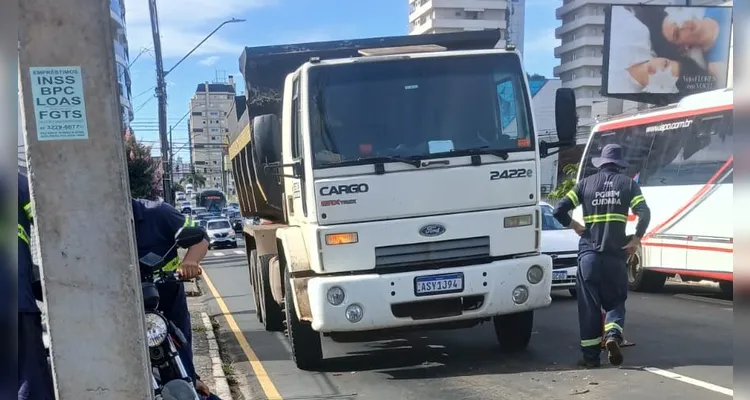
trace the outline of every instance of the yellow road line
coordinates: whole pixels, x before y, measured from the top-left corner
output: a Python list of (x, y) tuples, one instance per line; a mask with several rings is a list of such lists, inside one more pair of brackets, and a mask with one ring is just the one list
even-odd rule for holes
[(233, 317), (229, 309), (210, 279), (204, 269), (202, 276), (227, 321), (230, 328), (247, 358), (254, 373), (261, 386), (262, 389), (268, 400), (283, 400), (278, 390), (273, 383), (261, 362), (253, 350)]

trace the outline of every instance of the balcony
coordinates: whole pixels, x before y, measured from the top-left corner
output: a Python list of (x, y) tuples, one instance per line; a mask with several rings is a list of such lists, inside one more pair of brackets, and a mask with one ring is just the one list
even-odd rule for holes
[(583, 37), (561, 45), (554, 48), (554, 56), (560, 58), (563, 54), (582, 47), (587, 46), (603, 46), (604, 42), (604, 36), (590, 36), (586, 37)]
[(604, 15), (589, 15), (585, 16), (582, 16), (575, 20), (569, 23), (566, 23), (559, 27), (555, 29), (555, 37), (560, 38), (565, 34), (585, 26), (592, 25), (604, 25), (605, 21)]
[(555, 77), (560, 77), (562, 73), (575, 69), (583, 67), (601, 67), (603, 64), (603, 59), (600, 57), (582, 57), (575, 60), (568, 62), (563, 63), (560, 65), (553, 68), (553, 73)]
[(429, 19), (423, 24), (416, 26), (412, 29), (411, 34), (421, 34), (430, 32), (434, 29), (459, 29), (468, 31), (471, 30), (498, 29), (507, 30), (507, 25), (506, 21), (492, 20), (480, 20), (460, 19), (439, 19), (437, 20)]
[(112, 19), (116, 22), (122, 27), (124, 28), (125, 26), (124, 11), (120, 4), (120, 0), (110, 0), (110, 14)]
[(602, 84), (602, 77), (582, 77), (574, 79), (569, 81), (565, 82), (566, 87), (572, 88), (587, 87), (600, 87)]
[(557, 19), (562, 19), (565, 15), (586, 5), (593, 2), (590, 0), (573, 0), (557, 8), (555, 12)]

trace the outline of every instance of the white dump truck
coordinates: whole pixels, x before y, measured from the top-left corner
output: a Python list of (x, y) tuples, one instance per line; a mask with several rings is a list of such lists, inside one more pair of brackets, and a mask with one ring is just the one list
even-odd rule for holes
[(404, 330), (466, 328), (492, 320), (501, 349), (510, 351), (524, 349), (531, 338), (534, 310), (551, 304), (552, 258), (540, 253), (539, 160), (548, 150), (572, 143), (577, 126), (575, 100), (572, 91), (561, 88), (556, 95), (558, 142), (546, 143), (537, 140), (526, 73), (514, 47), (495, 49), (500, 32), (485, 31), (254, 48), (246, 48), (240, 62), (247, 90), (243, 120), (247, 125), (229, 149), (241, 211), (246, 220), (244, 232), (257, 315), (268, 330), (286, 331), (299, 369), (316, 369), (322, 362), (321, 335), (347, 341), (397, 334)]

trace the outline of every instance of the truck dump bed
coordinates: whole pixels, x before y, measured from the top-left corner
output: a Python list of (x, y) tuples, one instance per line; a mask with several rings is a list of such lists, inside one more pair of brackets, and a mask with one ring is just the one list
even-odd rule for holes
[(258, 217), (277, 223), (284, 223), (282, 187), (279, 177), (267, 174), (262, 163), (252, 149), (253, 119), (259, 115), (270, 114), (281, 115), (283, 88), (285, 77), (296, 70), (300, 65), (314, 57), (325, 59), (360, 57), (359, 50), (363, 49), (425, 45), (433, 44), (444, 47), (449, 50), (493, 49), (501, 38), (500, 30), (475, 31), (424, 35), (413, 35), (310, 43), (256, 47), (246, 47), (239, 60), (240, 70), (244, 78), (246, 115), (241, 120), (247, 122), (239, 136), (230, 147), (229, 152), (242, 215), (247, 218)]

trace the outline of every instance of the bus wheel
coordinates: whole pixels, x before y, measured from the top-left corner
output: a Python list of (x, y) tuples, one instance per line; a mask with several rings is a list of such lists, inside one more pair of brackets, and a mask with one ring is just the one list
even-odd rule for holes
[(647, 270), (641, 266), (642, 254), (640, 248), (637, 253), (629, 257), (627, 262), (628, 274), (628, 284), (630, 290), (638, 292), (657, 292), (661, 290), (666, 280), (667, 276), (661, 273)]
[(720, 282), (719, 285), (721, 291), (724, 296), (731, 298), (733, 297), (733, 282), (729, 282), (723, 281), (725, 282)]

